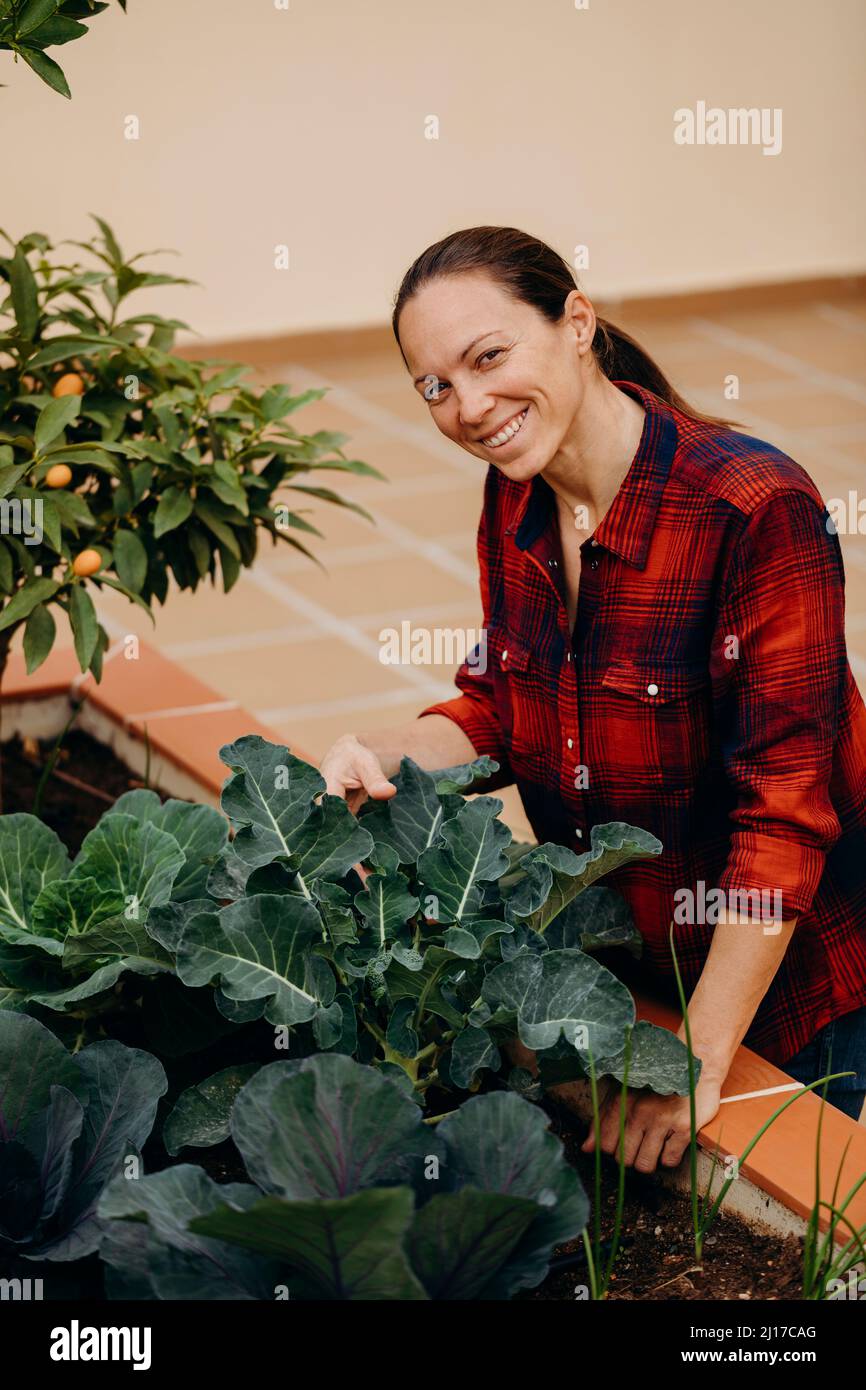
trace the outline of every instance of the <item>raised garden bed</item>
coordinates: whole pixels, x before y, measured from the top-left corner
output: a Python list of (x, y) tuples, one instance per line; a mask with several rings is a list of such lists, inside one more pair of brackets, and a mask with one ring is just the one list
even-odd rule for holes
[[(798, 1297), (802, 1284), (802, 1217), (809, 1209), (808, 1167), (814, 1155), (814, 1120), (821, 1107), (815, 1096), (805, 1096), (778, 1121), (781, 1139), (771, 1129), (753, 1153), (726, 1206), (764, 1221), (763, 1231), (725, 1211), (712, 1228), (699, 1262), (694, 1256), (688, 1199), (659, 1180), (628, 1172), (620, 1252), (607, 1293), (608, 1301), (769, 1300)], [(43, 799), (44, 818), (73, 853), (119, 795), (141, 795), (144, 762), (150, 759), (165, 796), (186, 790), (196, 802), (216, 801), (225, 766), (214, 759), (198, 767), (183, 740), (190, 721), (226, 722), (231, 736), (255, 722), (202, 687), (192, 690), (182, 672), (172, 684), (170, 662), (145, 650), (147, 665), (134, 673), (109, 661), (104, 682), (93, 690), (82, 712), (97, 737), (77, 729), (65, 738), (55, 778), (48, 780)], [(117, 978), (109, 1012), (88, 1021), (36, 1005), (30, 1011), (81, 1057), (93, 1041), (106, 1034), (121, 1044), (160, 1056), (167, 1079), (162, 1095), (154, 1099), (154, 1124), (140, 1139), (144, 1173), (202, 1171), (201, 1182), (247, 1183), (256, 1170), (228, 1137), (208, 1147), (182, 1147), (167, 1153), (161, 1130), (183, 1092), (226, 1068), (242, 1068), (234, 1093), (256, 1071), (274, 1065), (274, 1025), (262, 1017), (228, 1023), (214, 1011), (206, 971), (193, 990), (170, 972), (140, 974), (134, 969)], [(44, 757), (69, 711), (69, 675), (55, 670), (44, 683), (30, 720), (20, 688), (7, 691), (7, 710), (15, 708), (15, 737), (5, 746), (6, 812), (30, 812)], [(423, 1089), (424, 1113), (430, 1120), (502, 1097), (503, 1074), (473, 1053), (450, 1086), (431, 1076)], [(46, 1298), (100, 1298), (103, 1294), (103, 1267), (95, 1253), (74, 1264), (6, 1259), (0, 1277), (45, 1275)], [(519, 1300), (571, 1301), (586, 1294), (586, 1263), (581, 1240), (555, 1240), (547, 1253), (551, 1271), (532, 1288), (510, 1289)], [(847, 1143), (843, 1192), (855, 1173), (866, 1171), (859, 1128), (828, 1107), (824, 1119), (824, 1189)], [(739, 1152), (781, 1098), (777, 1095), (743, 1100), (723, 1107), (725, 1152)], [(576, 1119), (550, 1100), (544, 1101), (555, 1132), (561, 1136), (567, 1161), (591, 1194), (593, 1161), (577, 1149), (585, 1130)], [(771, 1089), (783, 1075), (743, 1048), (725, 1090), (729, 1096)], [(616, 1165), (604, 1160), (600, 1236), (607, 1241), (615, 1201)], [(440, 792), (448, 820), (463, 804), (460, 792), (471, 791), (472, 779), (465, 769)], [(676, 1027), (676, 1015), (654, 1002), (638, 998), (638, 1018), (662, 1028)], [(266, 855), (257, 873), (277, 875), (256, 891), (286, 891), (278, 853), (269, 868)], [(294, 1041), (291, 1056), (313, 1060), (321, 1043), (310, 1033)], [(194, 1005), (188, 1017), (192, 1046), (178, 1023), (170, 994)], [(245, 800), (236, 792), (225, 805), (244, 836)], [(129, 703), (130, 691), (145, 708), (164, 712), (148, 726)], [(371, 867), (385, 879), (396, 867), (379, 850)], [(712, 1150), (720, 1126), (715, 1121), (699, 1137), (703, 1150)], [(366, 968), (363, 944), (348, 958), (360, 980)], [(440, 867), (428, 864), (425, 877), (449, 892)], [(430, 1056), (439, 1056), (441, 1027), (434, 1020)], [(539, 1110), (508, 1092), (525, 1115)], [(359, 825), (374, 826), (381, 817), (361, 814)], [(381, 1065), (375, 1046), (360, 1058)], [(460, 944), (470, 967), (474, 958), (465, 939)], [(146, 758), (141, 736), (146, 725), (150, 747)], [(414, 1082), (427, 1078), (419, 1058)], [(128, 764), (111, 749), (133, 752)], [(388, 1062), (385, 1069), (395, 1078), (401, 1067)], [(490, 914), (503, 914), (490, 895)], [(375, 988), (366, 1017), (374, 1018)], [(145, 802), (123, 803), (141, 813)], [(393, 1052), (402, 1021), (388, 1043)], [(44, 736), (39, 746), (27, 723)], [(520, 884), (519, 858), (511, 866)], [(390, 940), (389, 951), (397, 949), (399, 933)], [(262, 1240), (246, 1230), (242, 1240)], [(532, 909), (525, 890), (524, 915)], [(128, 1259), (122, 1249), (115, 1266)], [(162, 1292), (160, 1298), (189, 1296)], [(113, 1219), (114, 1229), (130, 1223)], [(780, 1162), (779, 1143), (787, 1148)]]

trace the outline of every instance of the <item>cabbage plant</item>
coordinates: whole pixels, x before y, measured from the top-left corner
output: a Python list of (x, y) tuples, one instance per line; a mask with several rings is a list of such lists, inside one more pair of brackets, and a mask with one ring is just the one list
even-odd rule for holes
[(438, 1300), (505, 1299), (545, 1278), (553, 1246), (578, 1237), (586, 1225), (589, 1201), (541, 1110), (508, 1091), (471, 1098), (433, 1130), (424, 1123), (417, 1107), (390, 1078), (345, 1056), (320, 1056), (265, 1065), (240, 1091), (231, 1110), (231, 1131), (251, 1181), (217, 1185), (200, 1168), (183, 1164), (136, 1180), (119, 1175), (105, 1192), (98, 1211), (108, 1225), (101, 1249), (109, 1297), (130, 1299), (231, 1299)]
[(159, 1099), (168, 1087), (161, 1064), (147, 1053), (112, 1040), (99, 1041), (72, 1056), (49, 1030), (32, 1017), (0, 1011), (0, 1256), (67, 1262), (93, 1253), (98, 1247), (105, 1227), (95, 1210), (103, 1189), (128, 1157), (139, 1163), (137, 1152), (151, 1133)]

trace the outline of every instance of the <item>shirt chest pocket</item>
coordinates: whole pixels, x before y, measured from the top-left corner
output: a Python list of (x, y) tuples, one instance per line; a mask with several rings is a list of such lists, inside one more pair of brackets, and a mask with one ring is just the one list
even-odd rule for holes
[(606, 768), (614, 782), (618, 776), (627, 782), (648, 782), (671, 789), (687, 789), (697, 780), (710, 755), (712, 704), (709, 672), (706, 666), (618, 658), (608, 663), (602, 677), (598, 705), (598, 736)]
[(488, 635), (488, 652), (501, 727), (507, 744), (512, 747), (531, 747), (533, 722), (532, 715), (533, 703), (537, 698), (535, 684), (537, 673), (532, 649), (526, 641), (507, 629), (490, 628)]

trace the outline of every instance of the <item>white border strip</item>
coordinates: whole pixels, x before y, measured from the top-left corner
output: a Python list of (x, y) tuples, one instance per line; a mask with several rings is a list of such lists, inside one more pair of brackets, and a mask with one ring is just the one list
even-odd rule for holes
[(797, 1081), (792, 1081), (773, 1087), (721, 1098), (720, 1104), (752, 1099), (793, 1091), (798, 1091), (804, 1089), (804, 1084)]

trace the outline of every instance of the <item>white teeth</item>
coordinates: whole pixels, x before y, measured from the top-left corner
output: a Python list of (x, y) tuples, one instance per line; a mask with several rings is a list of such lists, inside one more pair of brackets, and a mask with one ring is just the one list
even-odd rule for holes
[(496, 435), (483, 440), (482, 443), (487, 447), (499, 447), (510, 439), (519, 431), (525, 418), (528, 408), (526, 408), (500, 431)]

